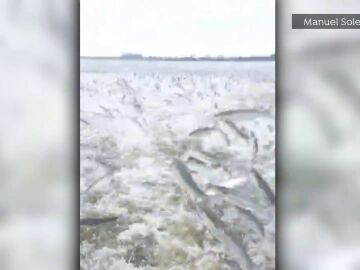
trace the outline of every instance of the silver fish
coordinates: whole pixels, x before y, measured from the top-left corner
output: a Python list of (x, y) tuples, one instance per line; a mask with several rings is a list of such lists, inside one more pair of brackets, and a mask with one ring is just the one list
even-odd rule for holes
[(222, 130), (216, 127), (204, 127), (195, 130), (189, 133), (189, 136), (204, 135), (205, 135), (212, 132), (219, 132), (221, 134), (225, 141), (228, 146), (231, 144), (231, 143), (226, 133)]
[(80, 226), (93, 226), (101, 224), (113, 222), (117, 220), (119, 218), (117, 217), (110, 217), (106, 218), (86, 218), (80, 219)]
[(180, 160), (176, 159), (175, 158), (174, 163), (176, 168), (181, 177), (184, 181), (186, 187), (190, 192), (196, 196), (198, 196), (201, 198), (205, 197), (206, 195), (198, 186), (193, 179), (188, 169)]
[(235, 207), (240, 215), (246, 219), (245, 224), (249, 224), (244, 228), (235, 228), (233, 225), (225, 223), (217, 213), (212, 208), (213, 206), (212, 201), (212, 197), (205, 194), (197, 185), (191, 175), (186, 165), (182, 161), (175, 159), (174, 164), (187, 191), (195, 195), (197, 208), (200, 210), (199, 213), (203, 218), (207, 226), (214, 236), (224, 244), (230, 255), (241, 267), (241, 269), (250, 270), (260, 269), (252, 260), (247, 252), (245, 247), (246, 245), (244, 235), (248, 235), (250, 233), (249, 228), (255, 228), (256, 235), (264, 236), (264, 229), (260, 221), (248, 210), (238, 206)]
[(267, 182), (266, 182), (258, 171), (254, 168), (251, 171), (258, 184), (259, 188), (263, 190), (269, 200), (271, 204), (275, 204), (275, 195), (274, 193)]
[(261, 109), (263, 110), (255, 109), (243, 109), (231, 110), (222, 112), (215, 114), (216, 119), (217, 118), (227, 119), (242, 120), (254, 120), (258, 118), (274, 118), (274, 116), (272, 112), (271, 113), (271, 108), (266, 108), (268, 109)]
[(227, 119), (227, 120), (224, 121), (230, 128), (234, 130), (237, 135), (246, 141), (249, 141), (250, 140), (250, 136), (241, 129), (239, 129), (237, 125), (233, 122), (232, 121)]
[(204, 128), (199, 128), (189, 133), (189, 136), (198, 135), (205, 133), (205, 134), (209, 132), (215, 131), (217, 129), (214, 127), (202, 127)]

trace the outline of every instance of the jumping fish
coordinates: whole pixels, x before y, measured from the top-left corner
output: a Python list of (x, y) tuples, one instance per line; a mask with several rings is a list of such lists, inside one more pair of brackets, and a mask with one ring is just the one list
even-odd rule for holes
[(90, 124), (87, 120), (80, 118), (80, 122), (82, 122), (86, 124), (86, 125), (90, 125)]
[(228, 119), (224, 121), (230, 128), (234, 130), (237, 135), (246, 141), (249, 141), (250, 139), (249, 135), (245, 133), (242, 129), (239, 129), (235, 123), (230, 120), (228, 120)]
[(247, 270), (256, 270), (256, 265), (252, 261), (248, 253), (246, 252), (242, 235), (232, 229), (218, 217), (216, 213), (207, 206), (203, 204), (201, 208), (205, 214), (202, 215), (205, 219), (209, 229), (214, 235), (218, 239), (223, 243), (228, 251), (242, 269)]
[(205, 133), (205, 134), (212, 131), (214, 131), (217, 129), (214, 127), (202, 127), (204, 128), (199, 128), (189, 133), (189, 136), (198, 135)]
[(225, 141), (228, 146), (231, 144), (231, 143), (226, 133), (217, 127), (215, 126), (211, 127), (207, 127), (199, 128), (189, 133), (189, 136), (193, 136), (207, 134), (213, 132), (219, 132), (221, 134)]
[(253, 131), (250, 134), (253, 140), (252, 139), (253, 143), (253, 153), (255, 159), (257, 152), (258, 154), (259, 148), (258, 139)]
[(274, 116), (271, 110), (271, 107), (270, 107), (266, 109), (241, 109), (224, 111), (219, 113), (215, 114), (215, 117), (225, 119), (246, 120), (254, 120), (258, 118), (274, 118)]
[(113, 222), (117, 220), (119, 218), (115, 217), (110, 217), (106, 218), (86, 218), (80, 219), (80, 226), (93, 226), (101, 224)]
[(267, 182), (266, 182), (258, 171), (254, 168), (251, 171), (255, 178), (257, 182), (260, 189), (262, 189), (268, 198), (271, 204), (275, 204), (275, 195), (274, 193)]
[[(269, 211), (267, 209), (263, 209), (253, 202), (247, 198), (247, 194), (240, 191), (234, 192), (230, 189), (220, 186), (212, 185), (208, 185), (208, 190), (217, 193), (215, 194), (220, 194), (223, 198), (225, 200), (236, 207), (240, 208), (237, 210), (243, 209), (250, 213), (254, 216), (257, 221), (257, 226), (260, 223), (266, 226), (270, 221)], [(260, 230), (263, 231), (263, 229)]]
[(198, 197), (202, 198), (206, 196), (205, 194), (198, 186), (194, 181), (188, 169), (180, 160), (176, 159), (175, 158), (174, 163), (176, 168), (182, 179), (183, 179), (187, 189), (188, 190), (193, 194)]
[[(215, 211), (211, 209), (210, 204), (211, 197), (205, 194), (198, 186), (193, 179), (189, 171), (184, 163), (175, 158), (174, 163), (176, 168), (187, 190), (202, 200), (197, 200), (197, 205), (201, 211), (200, 213), (208, 227), (215, 237), (223, 243), (231, 255), (244, 270), (252, 270), (257, 269), (257, 266), (251, 259), (245, 248), (244, 238), (243, 237), (241, 231), (247, 228), (241, 228), (240, 231), (231, 225), (226, 223), (217, 215)], [(240, 207), (236, 207), (242, 216), (246, 216), (248, 221), (252, 223), (254, 227), (261, 231), (261, 235), (264, 235), (264, 230), (259, 220), (249, 211)]]
[(235, 123), (228, 119), (227, 118), (224, 122), (233, 130), (234, 130), (237, 135), (243, 139), (249, 144), (252, 144), (253, 148), (253, 159), (255, 158), (257, 153), (258, 153), (259, 149), (258, 139), (253, 131), (252, 131), (249, 133), (248, 133), (242, 129), (238, 128), (238, 127)]

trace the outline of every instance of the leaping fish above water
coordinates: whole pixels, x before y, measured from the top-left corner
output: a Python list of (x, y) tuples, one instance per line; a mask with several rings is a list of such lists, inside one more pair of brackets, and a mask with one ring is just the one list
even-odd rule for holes
[(188, 169), (180, 160), (176, 159), (175, 158), (174, 163), (176, 168), (181, 177), (184, 181), (183, 181), (186, 187), (191, 193), (200, 198), (202, 198), (206, 196), (206, 195), (197, 185), (194, 181)]
[(254, 120), (258, 118), (270, 118), (274, 119), (274, 114), (271, 107), (264, 109), (240, 109), (224, 111), (216, 114), (215, 115), (216, 118), (230, 119), (243, 120)]
[(227, 145), (230, 145), (231, 143), (226, 133), (222, 130), (216, 126), (213, 126), (209, 127), (204, 127), (196, 129), (189, 133), (189, 136), (194, 136), (208, 134), (212, 132), (216, 132), (220, 133)]
[(258, 184), (259, 188), (263, 190), (269, 200), (271, 204), (275, 204), (275, 195), (274, 193), (267, 182), (263, 178), (259, 172), (254, 168), (251, 171), (256, 180)]
[(196, 129), (189, 133), (189, 137), (190, 136), (196, 135), (209, 132), (216, 130), (216, 127), (212, 127), (214, 126), (210, 127), (205, 127)]
[(117, 220), (119, 218), (117, 217), (110, 217), (106, 218), (86, 218), (80, 219), (80, 226), (93, 226), (101, 224), (113, 222)]
[[(260, 220), (247, 209), (235, 205), (235, 207), (243, 218), (245, 223), (241, 223), (241, 228), (236, 228), (233, 224), (229, 224), (222, 219), (212, 208), (211, 197), (205, 194), (198, 186), (193, 179), (185, 164), (175, 158), (174, 163), (179, 174), (183, 184), (188, 192), (195, 196), (200, 212), (199, 214), (203, 217), (208, 227), (215, 237), (223, 243), (232, 257), (236, 260), (241, 268), (246, 270), (261, 269), (263, 267), (252, 261), (248, 252), (245, 247), (249, 244), (249, 238), (258, 239), (256, 235), (263, 237), (265, 232)], [(249, 231), (255, 230), (255, 235)]]
[(90, 125), (90, 124), (87, 120), (80, 118), (80, 122), (82, 122), (86, 124), (86, 125)]
[[(239, 192), (234, 192), (230, 189), (220, 186), (209, 184), (208, 186), (208, 190), (215, 193), (220, 195), (228, 202), (235, 206), (238, 210), (242, 210), (244, 214), (251, 213), (251, 218), (256, 224), (256, 226), (261, 230), (262, 234), (264, 231), (262, 226), (267, 225), (270, 221), (269, 213), (268, 209), (263, 209), (247, 198), (245, 193)], [(217, 196), (219, 195), (214, 195)]]
[(235, 133), (249, 144), (252, 144), (253, 148), (253, 160), (255, 157), (259, 150), (259, 145), (258, 140), (254, 132), (254, 131), (247, 132), (242, 128), (240, 129), (235, 123), (228, 119), (227, 118), (224, 122), (233, 130), (235, 131)]
[(227, 119), (227, 120), (224, 121), (230, 128), (234, 130), (237, 135), (243, 139), (248, 142), (250, 139), (249, 133), (248, 135), (243, 129), (238, 128), (238, 126), (233, 122)]

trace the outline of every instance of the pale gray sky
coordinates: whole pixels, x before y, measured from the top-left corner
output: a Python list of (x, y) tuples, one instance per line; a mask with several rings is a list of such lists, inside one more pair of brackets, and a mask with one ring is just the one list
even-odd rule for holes
[(183, 56), (193, 54), (197, 56), (211, 55), (238, 56), (261, 55), (268, 55), (275, 52), (275, 0), (104, 0), (81, 0), (81, 56), (118, 56), (125, 52), (140, 53), (144, 55), (163, 56)]

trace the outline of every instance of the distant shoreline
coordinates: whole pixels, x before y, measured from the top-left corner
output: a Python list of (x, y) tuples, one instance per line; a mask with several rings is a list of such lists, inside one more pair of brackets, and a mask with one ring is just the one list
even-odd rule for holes
[(80, 59), (89, 60), (115, 60), (138, 61), (146, 61), (150, 62), (153, 61), (176, 62), (187, 62), (191, 61), (198, 62), (254, 62), (275, 61), (275, 55), (269, 56), (242, 57), (197, 57), (199, 58), (191, 57), (145, 57), (135, 55), (137, 56), (130, 56), (108, 57), (96, 57), (88, 56), (80, 57)]

